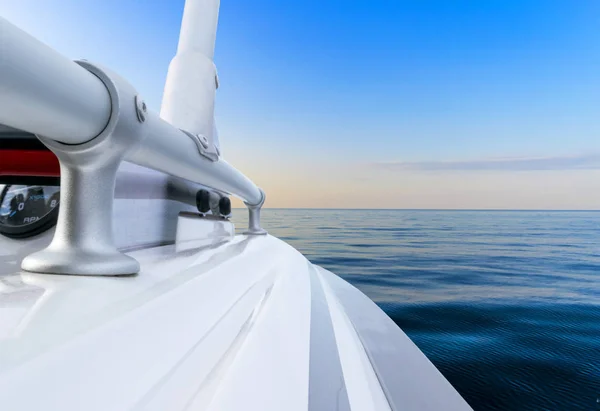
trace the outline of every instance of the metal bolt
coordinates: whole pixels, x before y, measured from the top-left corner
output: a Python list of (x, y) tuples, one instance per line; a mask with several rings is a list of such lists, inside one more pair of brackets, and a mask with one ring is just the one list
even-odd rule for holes
[(199, 134), (196, 136), (198, 137), (201, 144), (202, 144), (203, 148), (207, 149), (209, 145), (209, 143), (207, 137), (203, 135)]
[(144, 101), (143, 101), (139, 95), (135, 97), (135, 99), (136, 113), (139, 121), (142, 123), (145, 122), (147, 110), (147, 107)]

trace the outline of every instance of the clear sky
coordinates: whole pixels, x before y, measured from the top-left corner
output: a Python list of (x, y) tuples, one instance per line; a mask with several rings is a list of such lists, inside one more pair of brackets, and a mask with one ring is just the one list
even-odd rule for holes
[[(266, 190), (270, 207), (600, 209), (600, 0), (252, 0), (222, 0), (215, 58), (220, 78), (217, 117), (224, 157)], [(167, 67), (176, 47), (184, 0), (0, 0), (0, 14), (70, 57), (100, 61), (130, 79), (154, 110), (159, 108)]]

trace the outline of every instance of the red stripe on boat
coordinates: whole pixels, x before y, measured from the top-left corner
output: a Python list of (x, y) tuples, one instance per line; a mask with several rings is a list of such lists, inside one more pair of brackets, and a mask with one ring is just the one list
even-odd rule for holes
[(51, 177), (60, 177), (60, 172), (59, 163), (55, 154), (48, 150), (12, 150), (0, 150), (0, 176), (28, 176)]

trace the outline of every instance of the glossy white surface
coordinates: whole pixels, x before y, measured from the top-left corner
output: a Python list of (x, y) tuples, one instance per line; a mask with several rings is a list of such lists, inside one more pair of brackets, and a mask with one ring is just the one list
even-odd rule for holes
[(177, 51), (169, 66), (165, 85), (160, 113), (161, 118), (179, 128), (191, 133), (205, 136), (209, 143), (209, 147), (219, 146), (214, 117), (215, 97), (217, 86), (217, 72), (213, 61), (220, 0), (186, 0)]
[(235, 234), (235, 226), (231, 221), (212, 216), (203, 217), (197, 213), (183, 213), (179, 214), (177, 222), (176, 241), (179, 247), (183, 243), (194, 241), (200, 238), (215, 240), (221, 239), (225, 240), (229, 240), (233, 238)]
[[(141, 262), (142, 270), (137, 276), (111, 278), (58, 276), (19, 272), (14, 250), (0, 256), (0, 405), (7, 410), (279, 410), (329, 410), (331, 404), (338, 404), (337, 409), (366, 410), (462, 410), (470, 408), (395, 324), (365, 296), (339, 278), (309, 263), (304, 257), (288, 245), (270, 236), (237, 236), (230, 241), (201, 240), (179, 252), (176, 245), (151, 248), (127, 253)], [(387, 370), (371, 341), (380, 337), (389, 364), (405, 365)], [(322, 380), (323, 375), (338, 375), (336, 380)], [(354, 300), (357, 305), (354, 311), (347, 305)], [(0, 250), (8, 244), (0, 238)]]

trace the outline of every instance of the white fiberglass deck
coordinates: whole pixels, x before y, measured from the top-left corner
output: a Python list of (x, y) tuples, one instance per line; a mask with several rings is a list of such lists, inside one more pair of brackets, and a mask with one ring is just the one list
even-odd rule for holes
[[(219, 240), (193, 241), (129, 252), (141, 263), (141, 273), (128, 277), (88, 277), (35, 274), (18, 270), (20, 256), (14, 253), (15, 241), (0, 239), (0, 322), (0, 403), (5, 410), (264, 410), (467, 410), (469, 406), (401, 330), (371, 300), (337, 276), (310, 263), (289, 245), (271, 236), (237, 236), (228, 241)], [(49, 239), (50, 233), (29, 244), (40, 248)]]

